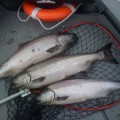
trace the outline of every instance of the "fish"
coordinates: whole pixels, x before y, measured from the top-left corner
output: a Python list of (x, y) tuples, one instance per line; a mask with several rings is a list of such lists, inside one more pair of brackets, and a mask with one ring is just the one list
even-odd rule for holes
[(30, 67), (25, 71), (18, 75), (12, 80), (13, 86), (14, 86), (18, 87), (23, 86), (27, 88), (33, 89), (36, 88), (40, 88), (46, 86), (55, 82), (57, 82), (68, 78), (69, 77), (81, 72), (85, 71), (85, 72), (89, 71), (93, 63), (98, 60), (104, 60), (113, 63), (117, 64), (117, 62), (112, 55), (111, 50), (111, 45), (113, 44), (109, 44), (105, 46), (100, 50), (97, 51), (99, 52), (89, 54), (65, 56), (58, 57), (52, 58), (48, 60), (42, 62)]
[(107, 80), (89, 79), (71, 79), (73, 80), (68, 80), (57, 82), (59, 83), (55, 83), (51, 85), (50, 85), (42, 91), (40, 95), (37, 96), (37, 98), (38, 104), (49, 105), (55, 105), (70, 104), (82, 102), (88, 101), (99, 98), (110, 97), (110, 93), (114, 91), (115, 90), (120, 89), (120, 82), (111, 81)]
[(0, 78), (7, 77), (15, 76), (16, 75), (21, 72), (25, 69), (32, 65), (45, 60), (58, 54), (59, 54), (65, 50), (69, 47), (70, 47), (73, 42), (77, 41), (77, 35), (76, 35), (73, 33), (61, 33), (57, 34), (53, 34), (45, 36), (39, 38), (25, 43), (19, 46), (22, 46), (8, 59), (0, 66)]

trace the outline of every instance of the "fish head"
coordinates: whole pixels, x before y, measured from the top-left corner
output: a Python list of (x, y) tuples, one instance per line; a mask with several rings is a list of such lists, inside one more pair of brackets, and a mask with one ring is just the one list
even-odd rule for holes
[(13, 78), (12, 82), (16, 87), (25, 86), (29, 85), (31, 83), (30, 76), (26, 73), (22, 73), (18, 75), (14, 78)]
[(41, 104), (48, 105), (46, 104), (51, 104), (51, 102), (53, 102), (55, 98), (55, 93), (51, 90), (47, 88), (47, 89), (42, 92), (37, 98), (37, 101)]
[(59, 44), (60, 44), (64, 46), (68, 45), (78, 40), (78, 38), (76, 34), (72, 33), (62, 33), (64, 34), (59, 34), (58, 36), (58, 40)]

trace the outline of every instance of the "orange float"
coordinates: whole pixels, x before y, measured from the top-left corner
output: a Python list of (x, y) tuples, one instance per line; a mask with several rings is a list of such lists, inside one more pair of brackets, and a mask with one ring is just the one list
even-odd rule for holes
[(22, 6), (24, 11), (27, 15), (32, 17), (34, 18), (36, 17), (41, 20), (47, 22), (52, 22), (62, 20), (68, 16), (76, 10), (75, 5), (68, 3), (66, 3), (59, 7), (51, 9), (48, 9), (36, 7), (36, 5), (30, 2), (24, 1)]

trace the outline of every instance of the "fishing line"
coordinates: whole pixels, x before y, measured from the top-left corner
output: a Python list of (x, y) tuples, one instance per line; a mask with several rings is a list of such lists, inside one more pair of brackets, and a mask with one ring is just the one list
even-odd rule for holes
[(29, 16), (25, 19), (23, 19), (20, 17), (20, 13), (19, 15), (22, 5), (23, 4), (21, 4), (18, 9), (17, 14), (18, 19), (23, 22), (27, 22), (31, 16)]

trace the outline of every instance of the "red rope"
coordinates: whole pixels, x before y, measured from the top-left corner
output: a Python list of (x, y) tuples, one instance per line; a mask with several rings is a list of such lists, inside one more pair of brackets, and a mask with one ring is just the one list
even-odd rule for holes
[(29, 90), (32, 92), (30, 93), (39, 94), (42, 92), (39, 90)]
[(101, 107), (95, 108), (81, 108), (69, 105), (63, 105), (64, 107), (76, 110), (80, 110), (87, 111), (99, 110), (103, 110), (111, 107), (117, 104), (118, 103), (120, 103), (120, 98), (118, 101), (117, 99), (114, 103), (113, 101), (112, 103)]
[(68, 31), (75, 27), (79, 26), (80, 25), (89, 24), (87, 25), (92, 25), (96, 26), (104, 31), (115, 43), (118, 47), (120, 50), (120, 44), (119, 43), (111, 32), (99, 24), (98, 23), (88, 22), (81, 22), (76, 24), (75, 24), (64, 30), (61, 32), (63, 33)]

